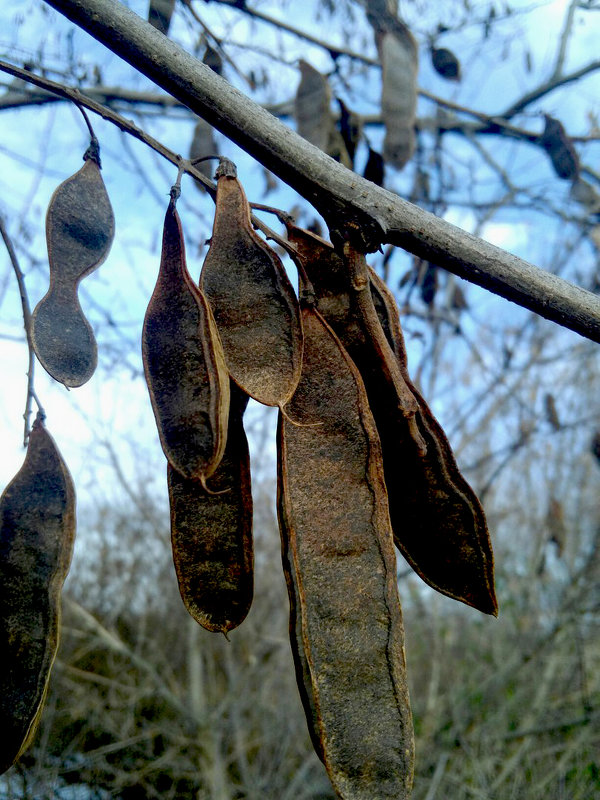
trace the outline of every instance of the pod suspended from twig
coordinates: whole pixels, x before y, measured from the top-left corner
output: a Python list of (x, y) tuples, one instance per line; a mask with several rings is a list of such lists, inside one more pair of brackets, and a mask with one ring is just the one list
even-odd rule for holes
[(299, 380), (302, 355), (302, 334), (297, 298), (279, 257), (255, 232), (250, 221), (250, 208), (233, 163), (224, 158), (217, 170), (217, 194), (213, 233), (209, 250), (202, 269), (200, 284), (210, 303), (221, 339), (230, 376), (247, 394), (265, 405), (283, 407), (292, 395)]
[(175, 4), (175, 0), (150, 0), (148, 12), (148, 22), (166, 36), (169, 30)]
[(97, 363), (97, 346), (92, 329), (80, 306), (77, 291), (79, 282), (98, 267), (107, 258), (114, 235), (114, 216), (101, 174), (97, 143), (93, 141), (85, 156), (85, 162), (82, 168), (58, 187), (51, 198), (46, 217), (46, 230), (50, 275), (50, 285), (47, 293), (38, 304), (32, 315), (32, 340), (36, 354), (42, 365), (53, 378), (69, 387), (81, 386), (91, 378)]
[[(207, 122), (199, 117), (195, 125), (189, 153), (190, 160), (194, 160), (218, 154), (218, 147), (216, 141), (214, 128)], [(203, 175), (212, 180), (213, 174), (209, 161), (201, 161), (196, 167)], [(204, 192), (205, 188), (200, 181), (194, 179), (194, 184), (200, 191)]]
[(170, 464), (184, 477), (197, 479), (203, 483), (214, 471), (222, 458), (226, 443), (229, 400), (229, 380), (222, 347), (208, 302), (189, 275), (185, 261), (185, 248), (181, 223), (172, 198), (165, 216), (160, 269), (156, 285), (145, 315), (142, 336), (142, 351), (145, 374), (162, 448)]
[(561, 179), (574, 180), (578, 178), (580, 166), (579, 158), (570, 138), (567, 134), (564, 127), (560, 121), (544, 113), (545, 127), (541, 139), (541, 143), (550, 158), (556, 175)]
[(247, 615), (252, 601), (253, 585), (252, 498), (249, 453), (243, 425), (243, 414), (249, 398), (232, 382), (227, 443), (222, 460), (210, 479), (210, 493), (197, 480), (185, 478), (168, 465), (168, 484), (171, 515), (171, 534), (173, 558), (181, 596), (188, 611), (197, 622), (208, 630), (226, 633), (239, 625)]
[(75, 534), (75, 493), (71, 477), (54, 441), (47, 432), (39, 414), (30, 434), (27, 452), (23, 466), (5, 490), (0, 501), (0, 773), (5, 772), (30, 744), (39, 722), (52, 666), (58, 647), (60, 619), (60, 594), (70, 566)]
[(406, 681), (402, 617), (397, 590), (395, 561), (378, 436), (359, 373), (334, 333), (316, 310), (305, 305), (302, 310), (305, 342), (302, 378), (288, 408), (299, 426), (280, 416), (278, 439), (280, 529), (293, 618), (290, 625), (294, 652), (304, 657), (304, 666), (296, 667), (309, 725), (338, 797), (348, 800), (407, 799), (412, 785), (413, 755), (412, 721)]
[(459, 82), (461, 79), (461, 69), (459, 60), (453, 52), (446, 48), (437, 48), (433, 46), (430, 49), (432, 65), (438, 74), (447, 79)]
[(313, 282), (318, 307), (337, 334), (358, 367), (364, 382), (381, 440), (386, 483), (395, 542), (404, 557), (422, 579), (440, 592), (490, 614), (497, 614), (493, 572), (493, 555), (484, 513), (474, 492), (460, 473), (449, 443), (442, 429), (408, 375), (406, 355), (397, 306), (390, 292), (373, 270), (368, 270), (371, 301), (405, 384), (417, 404), (413, 420), (400, 412), (397, 399), (390, 383), (382, 382), (383, 370), (362, 317), (368, 302), (364, 296), (359, 304), (347, 265), (328, 242), (300, 229), (288, 225), (288, 237), (296, 246), (308, 277)]

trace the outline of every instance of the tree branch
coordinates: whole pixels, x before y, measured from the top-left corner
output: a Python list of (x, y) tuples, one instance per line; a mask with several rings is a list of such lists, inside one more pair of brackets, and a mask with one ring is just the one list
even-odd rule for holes
[(307, 142), (128, 9), (114, 0), (45, 0), (51, 5), (224, 134), (302, 195), (323, 215), (333, 235), (351, 236), (359, 230), (365, 249), (374, 251), (383, 241), (395, 244), (600, 343), (600, 299), (594, 295), (538, 268), (476, 237), (374, 185), (344, 167)]

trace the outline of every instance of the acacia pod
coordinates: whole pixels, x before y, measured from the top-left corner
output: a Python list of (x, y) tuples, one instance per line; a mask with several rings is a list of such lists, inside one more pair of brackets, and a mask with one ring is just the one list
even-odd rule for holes
[(369, 334), (362, 321), (362, 312), (351, 286), (348, 269), (331, 244), (305, 231), (288, 225), (288, 237), (296, 246), (308, 277), (313, 282), (318, 308), (337, 334), (361, 373), (381, 440), (386, 484), (388, 488), (390, 513), (396, 545), (411, 566), (424, 581), (440, 592), (490, 614), (497, 614), (493, 572), (493, 554), (484, 512), (475, 494), (460, 472), (448, 441), (441, 427), (408, 375), (406, 354), (397, 306), (385, 283), (370, 268), (368, 274), (373, 307), (405, 383), (417, 405), (414, 421), (421, 442), (409, 426), (410, 418), (399, 412), (397, 398), (386, 382)]
[(416, 143), (414, 129), (416, 112), (417, 92), (418, 50), (416, 42), (409, 29), (397, 19), (393, 29), (376, 34), (377, 47), (382, 68), (382, 89), (381, 112), (385, 128), (383, 152), (385, 162), (400, 169), (411, 159)]
[[(218, 150), (214, 133), (214, 128), (207, 122), (199, 117), (194, 129), (192, 140), (190, 146), (189, 157), (192, 161), (203, 157), (217, 154)], [(203, 161), (196, 165), (197, 169), (208, 178), (212, 179), (213, 175), (211, 166), (209, 161)], [(200, 191), (204, 192), (206, 187), (199, 181), (195, 179), (194, 184)]]
[(83, 314), (77, 295), (79, 281), (99, 266), (107, 257), (114, 235), (114, 217), (97, 160), (90, 155), (80, 170), (57, 187), (50, 201), (46, 219), (46, 230), (50, 275), (49, 290), (33, 311), (31, 333), (35, 352), (42, 365), (54, 379), (70, 387), (79, 387), (90, 379), (97, 365), (97, 346), (91, 326)]
[(0, 500), (0, 668), (0, 773), (4, 773), (29, 745), (36, 731), (46, 693), (51, 668), (58, 648), (60, 617), (60, 593), (71, 562), (75, 531), (75, 493), (71, 477), (55, 443), (38, 416), (33, 425), (23, 466), (5, 490)]
[(148, 15), (148, 22), (163, 34), (167, 36), (170, 25), (175, 5), (175, 0), (150, 0)]
[[(427, 454), (417, 459), (412, 441), (402, 430), (402, 421), (383, 407), (375, 414), (384, 452), (384, 469), (390, 497), (390, 509), (396, 545), (408, 562), (424, 581), (443, 594), (492, 615), (498, 614), (494, 585), (494, 565), (493, 552), (484, 511), (475, 493), (461, 473), (446, 435), (424, 399), (408, 375), (406, 352), (397, 303), (385, 283), (374, 271), (370, 269), (371, 289), (378, 315), (405, 379), (418, 403), (416, 422), (427, 447)], [(402, 454), (402, 442), (406, 442), (406, 459)]]
[(315, 709), (307, 714), (310, 729), (316, 716), (323, 760), (337, 795), (345, 800), (400, 799), (409, 797), (413, 770), (413, 731), (406, 679), (402, 615), (397, 590), (395, 560), (378, 436), (359, 373), (334, 333), (315, 309), (302, 308), (305, 343), (302, 377), (289, 406), (297, 425), (279, 415), (279, 511), (284, 557), (293, 562), (293, 570), (286, 570), (296, 584), (290, 601), (301, 622), (290, 627), (301, 636)]
[(556, 175), (561, 179), (574, 180), (578, 179), (580, 167), (579, 158), (575, 149), (561, 122), (545, 113), (545, 127), (541, 139), (542, 145), (550, 157)]
[(302, 58), (299, 62), (301, 78), (295, 98), (295, 116), (298, 134), (323, 151), (327, 151), (333, 121), (331, 111), (332, 94), (327, 78)]
[(185, 248), (180, 220), (173, 199), (167, 210), (164, 223), (161, 262), (156, 285), (145, 315), (142, 336), (142, 351), (145, 374), (162, 448), (169, 462), (184, 477), (205, 481), (214, 471), (222, 458), (226, 443), (229, 400), (229, 380), (221, 343), (207, 300), (189, 276), (185, 261)]
[(268, 406), (283, 406), (292, 395), (299, 380), (302, 356), (302, 333), (297, 298), (279, 257), (255, 232), (250, 221), (250, 208), (232, 162), (224, 159), (217, 170), (217, 197), (212, 240), (201, 272), (201, 287), (209, 300), (221, 339), (230, 376), (248, 395)]
[(199, 481), (183, 477), (168, 465), (168, 485), (171, 515), (171, 533), (173, 556), (181, 597), (188, 611), (197, 622), (208, 630), (226, 633), (239, 625), (247, 615), (252, 601), (253, 587), (252, 498), (249, 453), (243, 425), (243, 414), (249, 398), (232, 383), (227, 442), (223, 459), (211, 477), (211, 493), (207, 492)]

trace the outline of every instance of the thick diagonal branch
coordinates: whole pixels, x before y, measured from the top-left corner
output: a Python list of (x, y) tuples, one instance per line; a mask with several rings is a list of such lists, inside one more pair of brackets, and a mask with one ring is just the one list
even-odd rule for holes
[(54, 7), (227, 136), (304, 197), (322, 214), (332, 229), (343, 235), (360, 228), (367, 249), (375, 249), (382, 241), (397, 245), (600, 343), (600, 298), (538, 268), (476, 237), (376, 186), (348, 170), (308, 143), (176, 44), (165, 37), (116, 0), (45, 0)]

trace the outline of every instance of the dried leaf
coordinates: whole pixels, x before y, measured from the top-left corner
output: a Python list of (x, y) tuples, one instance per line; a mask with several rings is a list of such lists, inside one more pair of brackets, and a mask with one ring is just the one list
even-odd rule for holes
[(377, 434), (360, 376), (334, 334), (314, 308), (302, 308), (305, 341), (302, 377), (289, 409), (298, 426), (279, 416), (279, 507), (284, 557), (288, 579), (294, 581), (290, 599), (297, 619), (291, 622), (292, 638), (301, 638), (314, 704), (306, 709), (309, 727), (318, 726), (321, 754), (336, 792), (340, 798), (408, 798), (412, 783), (413, 759), (413, 732), (406, 680), (402, 617), (397, 591), (395, 562)]
[(292, 395), (299, 380), (302, 355), (302, 335), (297, 298), (279, 257), (255, 232), (250, 221), (250, 208), (233, 163), (224, 159), (217, 171), (218, 176), (216, 206), (212, 239), (201, 273), (201, 286), (211, 305), (223, 346), (230, 375), (240, 388), (259, 402), (272, 406), (283, 406)]
[(241, 624), (250, 609), (253, 593), (252, 503), (249, 450), (243, 426), (243, 414), (249, 399), (232, 382), (227, 443), (222, 460), (210, 479), (210, 493), (206, 492), (200, 481), (183, 477), (168, 465), (168, 482), (171, 516), (171, 533), (174, 562), (182, 599), (191, 616), (206, 629), (226, 633)]
[(23, 466), (5, 490), (0, 500), (0, 696), (0, 773), (5, 772), (30, 744), (40, 718), (51, 669), (58, 647), (60, 619), (60, 595), (71, 561), (75, 532), (75, 492), (70, 474), (53, 440), (38, 417), (33, 426)]
[(557, 431), (561, 429), (561, 425), (556, 408), (554, 397), (551, 393), (546, 393), (544, 397), (544, 407), (546, 419), (554, 430)]
[(454, 53), (448, 49), (442, 48), (431, 47), (431, 58), (434, 69), (443, 77), (449, 80), (461, 81), (461, 73), (460, 62)]
[(208, 302), (189, 276), (185, 262), (185, 249), (180, 220), (172, 200), (165, 215), (161, 262), (157, 282), (145, 316), (142, 335), (142, 351), (145, 374), (162, 448), (169, 462), (181, 475), (204, 482), (215, 470), (222, 458), (226, 443), (229, 400), (229, 380), (224, 354)]
[(78, 283), (98, 267), (107, 257), (114, 237), (114, 217), (97, 160), (89, 156), (82, 168), (58, 187), (51, 198), (46, 217), (46, 232), (50, 273), (50, 285), (47, 293), (38, 304), (32, 315), (32, 338), (35, 351), (40, 363), (54, 379), (70, 387), (79, 387), (91, 378), (97, 363), (97, 347), (93, 332), (80, 306), (77, 293)]

